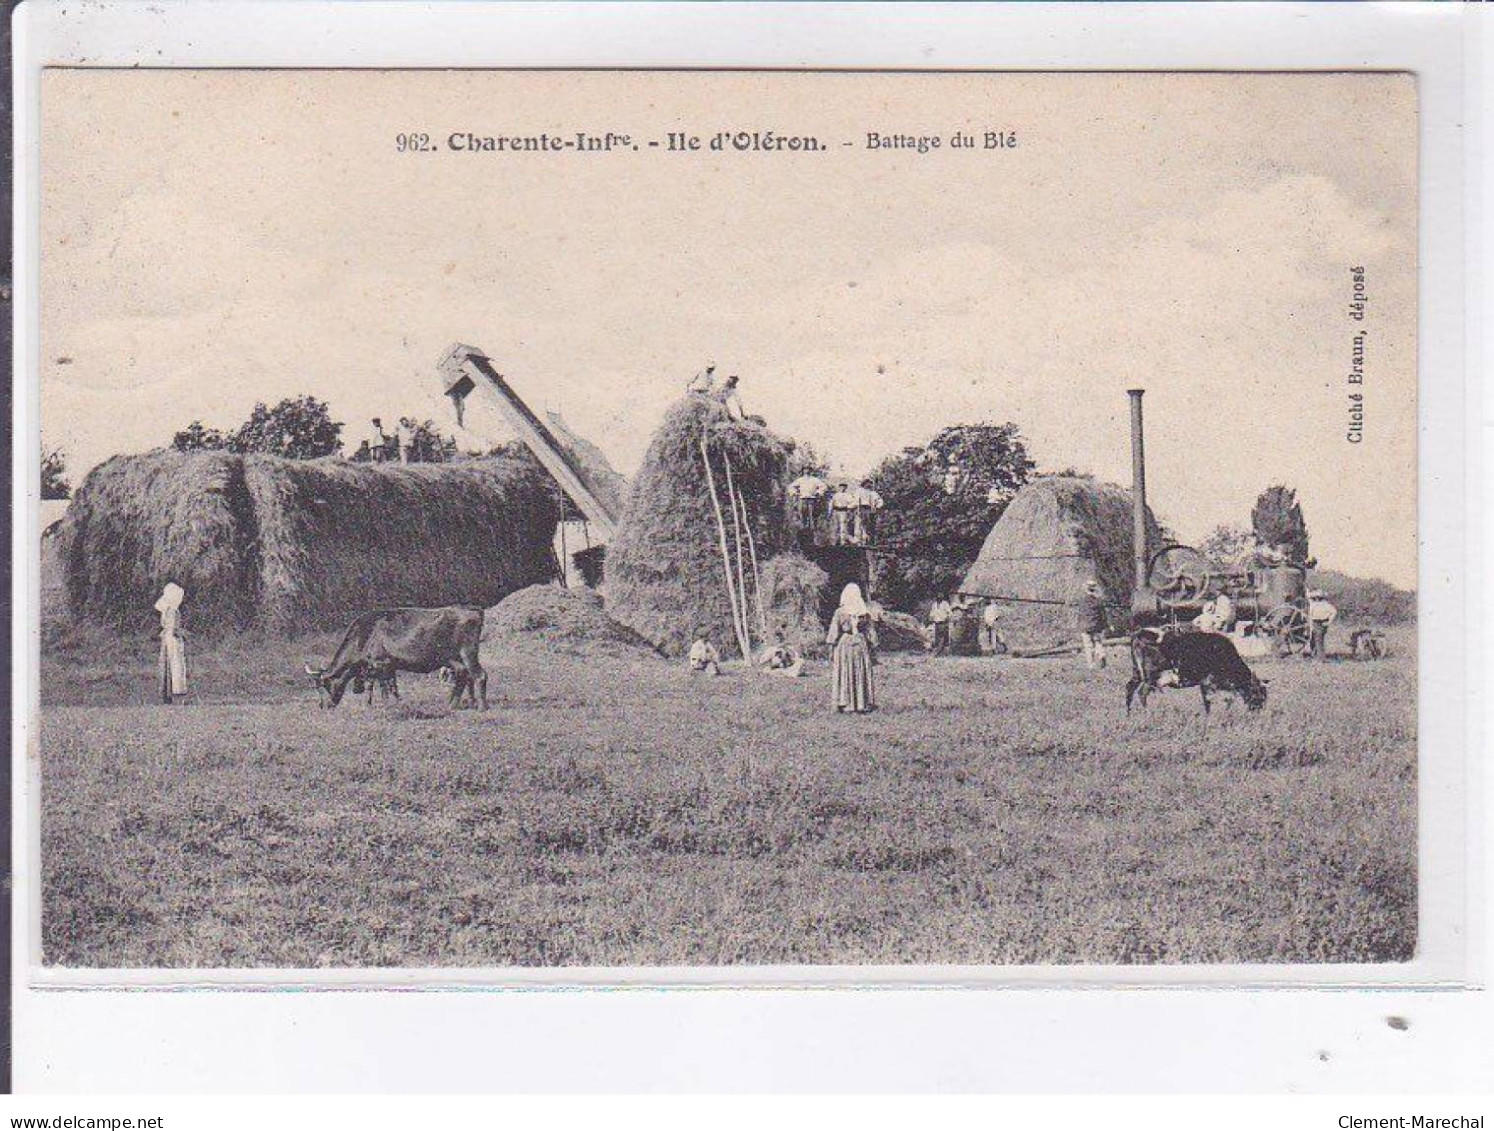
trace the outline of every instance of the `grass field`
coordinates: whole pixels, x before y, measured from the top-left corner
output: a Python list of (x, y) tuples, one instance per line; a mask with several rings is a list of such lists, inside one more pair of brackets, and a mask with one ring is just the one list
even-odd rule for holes
[(839, 963), (1313, 962), (1402, 960), (1413, 954), (1416, 924), (1415, 631), (1393, 634), (1394, 656), (1379, 663), (1263, 663), (1271, 703), (1257, 716), (1230, 704), (1205, 719), (1194, 691), (1158, 695), (1147, 714), (1124, 715), (1122, 666), (1088, 674), (1076, 660), (1018, 661), (888, 657), (878, 670), (881, 711), (859, 719), (830, 713), (825, 666), (799, 682), (734, 675), (711, 682), (649, 655), (595, 659), (522, 650), (488, 653), (493, 711), (449, 713), (435, 679), (406, 678), (402, 705), (319, 710), (298, 659), (330, 652), (325, 640), (196, 654), (197, 703), (172, 709), (149, 704), (155, 661), (150, 640), (92, 648), (55, 634), (44, 651), (42, 737), (45, 961), (82, 966), (287, 966)]

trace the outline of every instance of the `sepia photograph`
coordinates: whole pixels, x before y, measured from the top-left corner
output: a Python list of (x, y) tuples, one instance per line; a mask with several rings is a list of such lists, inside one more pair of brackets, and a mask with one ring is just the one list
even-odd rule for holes
[(40, 962), (79, 969), (979, 967), (1399, 964), (1418, 955), (1417, 82), (1408, 73), (50, 69), (41, 76), (39, 671)]

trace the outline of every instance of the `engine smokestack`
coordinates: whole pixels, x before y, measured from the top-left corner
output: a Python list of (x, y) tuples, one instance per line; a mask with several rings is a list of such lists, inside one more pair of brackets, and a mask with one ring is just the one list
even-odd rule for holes
[(1144, 389), (1131, 389), (1127, 391), (1130, 399), (1131, 438), (1133, 482), (1133, 543), (1135, 576), (1134, 593), (1137, 599), (1141, 599), (1146, 590), (1148, 557), (1147, 532), (1147, 511), (1142, 401)]

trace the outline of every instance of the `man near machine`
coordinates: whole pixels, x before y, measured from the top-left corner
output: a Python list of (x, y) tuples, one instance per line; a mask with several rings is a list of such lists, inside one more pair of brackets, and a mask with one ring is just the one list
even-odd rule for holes
[(949, 625), (952, 609), (950, 601), (941, 597), (935, 600), (930, 611), (929, 618), (932, 635), (931, 651), (933, 655), (944, 655), (949, 649)]
[(980, 647), (982, 654), (993, 655), (1006, 652), (1006, 645), (999, 628), (1001, 616), (998, 604), (995, 600), (987, 600), (981, 612)]
[(1104, 668), (1106, 664), (1103, 641), (1108, 625), (1103, 590), (1097, 580), (1091, 579), (1085, 585), (1076, 608), (1076, 618), (1082, 651), (1086, 665), (1091, 670)]
[(1227, 593), (1221, 592), (1218, 596), (1207, 602), (1198, 616), (1193, 619), (1194, 626), (1202, 630), (1223, 633), (1228, 633), (1235, 623), (1235, 612), (1232, 600)]
[(1336, 618), (1339, 610), (1327, 600), (1326, 592), (1318, 589), (1308, 590), (1308, 613), (1310, 624), (1310, 655), (1319, 660), (1326, 659), (1326, 640), (1329, 629)]

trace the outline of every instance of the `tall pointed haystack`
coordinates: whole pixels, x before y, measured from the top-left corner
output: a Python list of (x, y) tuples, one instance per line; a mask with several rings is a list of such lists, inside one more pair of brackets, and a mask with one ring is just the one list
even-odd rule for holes
[[(1132, 503), (1130, 493), (1119, 487), (1082, 477), (1043, 477), (1021, 488), (993, 527), (961, 587), (961, 593), (1002, 599), (1002, 631), (1010, 647), (1020, 649), (1042, 648), (1074, 639), (1075, 608), (1089, 580), (1099, 580), (1117, 623), (1123, 622), (1130, 605), (1133, 586)], [(1154, 548), (1162, 545), (1155, 520), (1148, 510), (1149, 542)]]
[[(691, 396), (671, 407), (653, 438), (642, 466), (633, 481), (618, 533), (607, 549), (607, 613), (671, 656), (684, 654), (698, 626), (705, 625), (722, 654), (738, 652), (717, 519), (701, 451), (702, 437), (707, 442), (728, 543), (735, 564), (737, 543), (726, 495), (725, 461), (730, 461), (734, 489), (744, 501), (758, 563), (764, 564), (787, 545), (783, 483), (791, 445), (759, 425), (732, 420), (718, 402), (702, 396)], [(748, 556), (743, 574), (749, 591), (756, 588)], [(759, 639), (755, 607), (752, 603), (754, 643)]]

